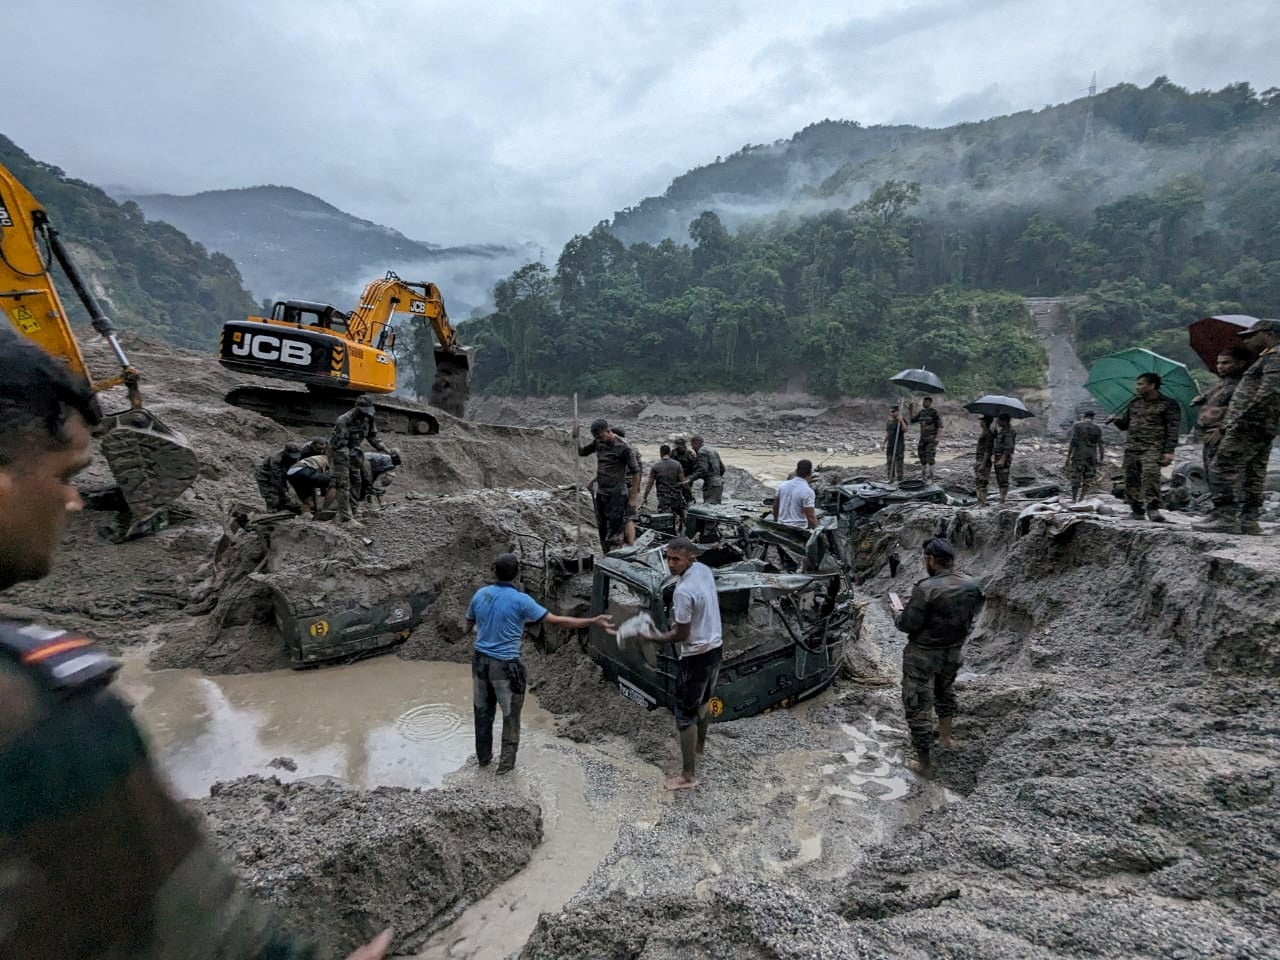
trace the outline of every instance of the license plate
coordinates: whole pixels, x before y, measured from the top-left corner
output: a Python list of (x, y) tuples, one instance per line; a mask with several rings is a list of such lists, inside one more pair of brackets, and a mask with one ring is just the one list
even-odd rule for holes
[(619, 679), (618, 684), (619, 691), (622, 696), (640, 705), (650, 708), (656, 706), (656, 700), (625, 680)]

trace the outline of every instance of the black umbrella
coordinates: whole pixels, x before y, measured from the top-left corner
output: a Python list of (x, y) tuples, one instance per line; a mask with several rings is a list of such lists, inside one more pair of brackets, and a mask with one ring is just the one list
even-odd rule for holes
[(1034, 416), (1019, 399), (1000, 395), (985, 395), (965, 405), (964, 410), (975, 414), (996, 417), (1007, 414), (1014, 419), (1024, 419)]
[(945, 392), (945, 387), (937, 375), (924, 369), (917, 369), (913, 368), (904, 370), (890, 378), (889, 382), (902, 386), (914, 391), (929, 394), (940, 394)]

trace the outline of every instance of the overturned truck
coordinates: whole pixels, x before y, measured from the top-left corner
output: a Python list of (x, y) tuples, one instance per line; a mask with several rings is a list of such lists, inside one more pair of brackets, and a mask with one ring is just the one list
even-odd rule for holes
[[(808, 533), (759, 519), (743, 523), (743, 535), (708, 547), (699, 558), (712, 569), (720, 602), (723, 636), (723, 660), (710, 711), (713, 721), (731, 720), (798, 703), (821, 692), (832, 682), (841, 664), (854, 610), (841, 565)], [(591, 614), (610, 613), (617, 624), (646, 613), (663, 632), (671, 627), (671, 603), (677, 580), (666, 568), (661, 547), (628, 552), (621, 551), (596, 560), (592, 587)], [(675, 707), (676, 657), (674, 648), (641, 641), (628, 643), (602, 629), (593, 627), (587, 639), (587, 653), (623, 696), (650, 709)]]

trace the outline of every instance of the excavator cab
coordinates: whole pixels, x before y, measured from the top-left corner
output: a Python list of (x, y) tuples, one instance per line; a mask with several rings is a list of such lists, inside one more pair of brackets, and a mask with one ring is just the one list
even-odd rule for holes
[[(43, 208), (6, 167), (0, 165), (0, 306), (15, 331), (66, 362), (73, 373), (85, 379), (96, 395), (118, 385), (126, 388), (129, 405), (125, 410), (105, 414), (97, 429), (103, 453), (128, 508), (128, 519), (121, 539), (131, 539), (163, 528), (168, 522), (168, 507), (197, 479), (198, 459), (185, 438), (143, 407), (139, 386), (140, 377), (117, 339), (114, 326), (88, 288)], [(96, 380), (88, 368), (52, 279), (51, 266), (55, 259), (89, 315), (94, 329), (106, 339), (121, 369), (117, 375)]]

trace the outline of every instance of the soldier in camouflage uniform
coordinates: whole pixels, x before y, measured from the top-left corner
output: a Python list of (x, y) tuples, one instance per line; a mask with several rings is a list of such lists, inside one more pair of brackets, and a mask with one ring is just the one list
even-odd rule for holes
[(1077, 502), (1083, 496), (1087, 496), (1096, 482), (1099, 466), (1103, 459), (1103, 440), (1101, 428), (1095, 423), (1095, 411), (1089, 410), (1084, 413), (1081, 420), (1074, 424), (1070, 433), (1067, 464), (1072, 501)]
[(658, 496), (657, 500), (659, 512), (671, 513), (673, 517), (674, 529), (677, 533), (682, 532), (686, 511), (686, 502), (684, 498), (684, 485), (685, 477), (682, 466), (672, 456), (672, 448), (664, 443), (659, 450), (660, 460), (653, 465), (641, 499), (645, 503), (656, 484)]
[(302, 444), (291, 441), (282, 448), (261, 462), (255, 472), (255, 479), (268, 511), (277, 512), (293, 509), (288, 498), (287, 471), (304, 456)]
[(1136, 379), (1137, 395), (1120, 415), (1108, 418), (1107, 422), (1128, 433), (1124, 450), (1124, 491), (1134, 519), (1148, 519), (1154, 522), (1165, 522), (1161, 512), (1161, 467), (1171, 464), (1178, 440), (1181, 415), (1177, 401), (1160, 394), (1161, 377), (1154, 373), (1142, 373)]
[[(110, 688), (117, 664), (87, 638), (27, 623), (0, 620), (0, 957), (27, 960), (314, 960), (322, 955), (315, 946), (284, 931), (271, 911), (254, 902), (202, 833), (192, 812), (169, 793), (126, 704)], [(67, 516), (84, 506), (72, 479), (93, 457), (89, 427), (99, 419), (87, 388), (34, 343), (12, 340), (4, 344), (5, 370), (0, 389), (0, 590), (47, 575)], [(389, 933), (352, 955), (352, 960), (377, 960), (387, 949)]]
[(992, 457), (1001, 503), (1007, 502), (1009, 489), (1012, 458), (1016, 442), (1016, 431), (1012, 428), (1010, 414), (1001, 414), (997, 419), (997, 427), (992, 444)]
[(687, 476), (690, 487), (699, 479), (703, 480), (702, 499), (705, 504), (721, 504), (723, 497), (725, 468), (718, 452), (704, 441), (700, 435), (694, 435), (690, 441), (697, 458), (693, 473)]
[(994, 433), (992, 429), (993, 420), (991, 416), (983, 415), (980, 419), (980, 432), (976, 446), (975, 463), (975, 485), (978, 506), (985, 506), (987, 502), (988, 489), (992, 467)]
[(336, 492), (336, 503), (339, 521), (347, 522), (352, 521), (356, 498), (361, 492), (363, 480), (363, 443), (367, 440), (377, 451), (390, 454), (390, 450), (381, 440), (376, 426), (374, 402), (368, 397), (360, 397), (352, 409), (337, 419), (329, 443), (329, 455)]
[(917, 449), (917, 455), (922, 467), (922, 475), (925, 480), (932, 480), (937, 448), (942, 434), (942, 420), (938, 412), (933, 407), (932, 397), (924, 397), (920, 413), (911, 415), (910, 423), (920, 423), (920, 434)]
[(1193, 527), (1202, 532), (1239, 532), (1261, 534), (1258, 517), (1262, 504), (1267, 466), (1273, 441), (1280, 428), (1280, 340), (1280, 320), (1265, 319), (1239, 334), (1262, 349), (1259, 357), (1244, 373), (1233, 395), (1221, 425), (1222, 434), (1211, 466), (1210, 483), (1215, 509), (1206, 521)]
[(1221, 352), (1216, 359), (1216, 370), (1219, 380), (1207, 393), (1196, 397), (1191, 403), (1201, 409), (1195, 428), (1195, 436), (1202, 441), (1202, 461), (1206, 478), (1211, 474), (1211, 467), (1217, 447), (1221, 440), (1221, 426), (1232, 397), (1243, 373), (1251, 364), (1255, 358), (1245, 347)]
[[(916, 754), (915, 770), (928, 774), (935, 737), (945, 749), (951, 747), (952, 723), (958, 708), (953, 685), (962, 663), (962, 646), (984, 601), (982, 588), (976, 579), (953, 569), (955, 553), (950, 541), (934, 537), (923, 546), (923, 561), (928, 577), (915, 585), (908, 603), (895, 617), (895, 626), (909, 637), (903, 652), (902, 696), (911, 742)], [(935, 713), (937, 718), (936, 735), (934, 725)]]
[[(686, 479), (692, 476), (697, 464), (697, 455), (688, 446), (686, 440), (682, 437), (677, 437), (674, 442), (672, 457), (680, 464)], [(686, 504), (694, 502), (694, 495), (690, 484), (685, 484), (682, 490)]]
[(890, 406), (885, 428), (885, 441), (884, 446), (886, 461), (886, 475), (889, 483), (904, 479), (905, 446), (907, 427), (898, 406)]

